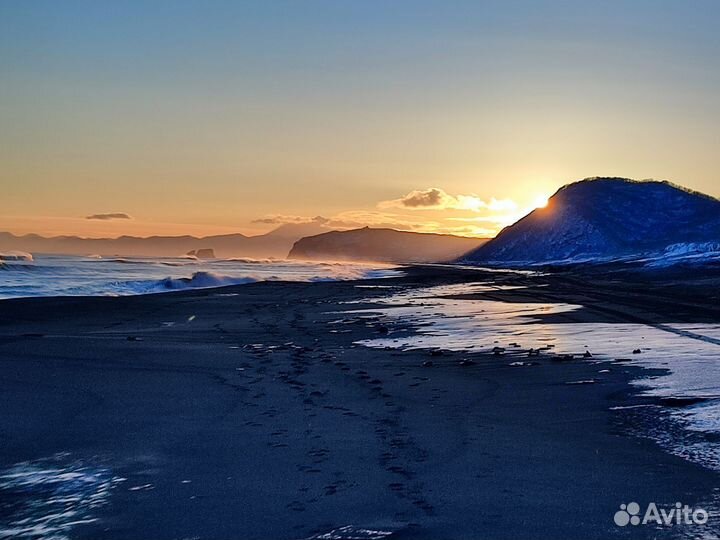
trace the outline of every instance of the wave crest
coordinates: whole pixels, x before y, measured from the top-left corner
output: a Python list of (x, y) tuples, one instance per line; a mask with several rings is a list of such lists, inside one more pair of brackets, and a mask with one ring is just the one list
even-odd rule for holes
[(34, 260), (33, 255), (29, 253), (21, 251), (9, 251), (7, 252), (0, 252), (0, 261), (5, 262), (33, 262)]
[(162, 289), (178, 290), (192, 288), (204, 288), (234, 285), (251, 283), (258, 281), (255, 277), (233, 277), (205, 271), (199, 271), (194, 273), (190, 278), (173, 278), (167, 277), (156, 284)]

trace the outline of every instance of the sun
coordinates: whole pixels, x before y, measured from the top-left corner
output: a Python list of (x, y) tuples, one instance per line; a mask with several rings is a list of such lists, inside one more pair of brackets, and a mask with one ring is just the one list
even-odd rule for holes
[(549, 198), (545, 196), (539, 195), (534, 199), (533, 206), (538, 209), (541, 208), (545, 208), (548, 204), (549, 202)]

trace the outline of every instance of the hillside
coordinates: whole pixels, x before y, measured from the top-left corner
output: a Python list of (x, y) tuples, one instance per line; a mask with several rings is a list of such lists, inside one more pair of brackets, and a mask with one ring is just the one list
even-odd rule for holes
[(496, 238), (461, 259), (465, 262), (478, 263), (508, 263), (517, 264), (620, 257), (635, 254), (662, 252), (671, 245), (720, 241), (720, 201), (707, 195), (691, 191), (667, 182), (651, 181), (641, 182), (618, 178), (593, 178), (570, 184), (560, 189), (550, 200), (546, 207), (535, 210), (525, 217), (502, 231)]
[(366, 227), (347, 231), (335, 231), (304, 238), (296, 242), (288, 257), (295, 259), (318, 260), (339, 260), (401, 262), (446, 262), (462, 256), (488, 240), (483, 239), (462, 237), (450, 235), (433, 234), (397, 231), (393, 229), (374, 229)]

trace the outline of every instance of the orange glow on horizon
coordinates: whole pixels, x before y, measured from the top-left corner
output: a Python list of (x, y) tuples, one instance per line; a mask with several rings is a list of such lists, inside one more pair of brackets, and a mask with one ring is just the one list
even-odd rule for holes
[(536, 209), (543, 208), (547, 207), (547, 206), (549, 202), (549, 197), (548, 197), (540, 195), (535, 198), (533, 205)]

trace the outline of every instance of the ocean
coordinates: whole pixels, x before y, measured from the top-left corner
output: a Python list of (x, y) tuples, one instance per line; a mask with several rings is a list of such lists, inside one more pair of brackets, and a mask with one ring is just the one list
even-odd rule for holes
[(120, 257), (40, 255), (7, 254), (0, 263), (0, 299), (45, 296), (119, 296), (168, 292), (182, 289), (216, 287), (273, 280), (292, 281), (324, 281), (379, 278), (399, 275), (400, 271), (390, 265), (357, 263), (305, 262), (269, 259), (259, 260), (243, 258), (220, 259)]

